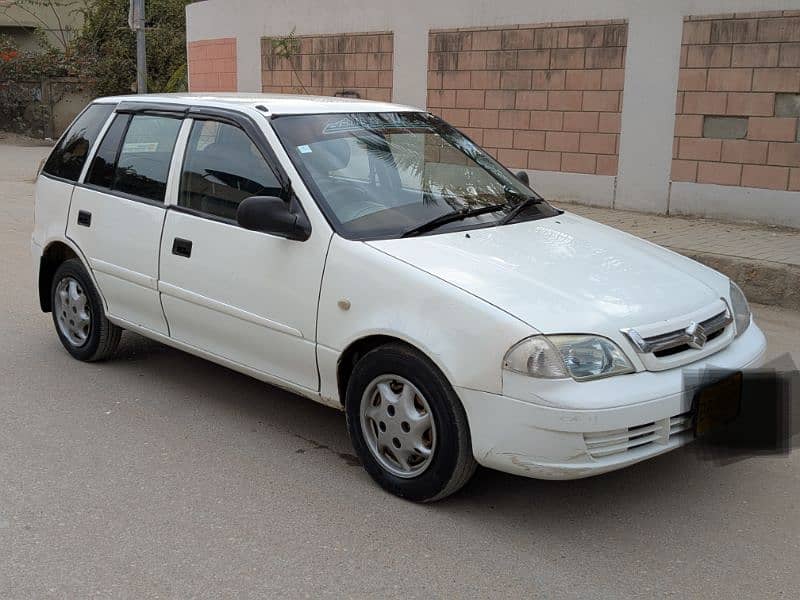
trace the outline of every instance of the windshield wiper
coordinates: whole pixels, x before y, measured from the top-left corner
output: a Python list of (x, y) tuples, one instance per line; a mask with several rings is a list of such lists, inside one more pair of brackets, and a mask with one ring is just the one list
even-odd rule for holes
[(412, 228), (403, 233), (400, 237), (413, 237), (432, 230), (451, 222), (457, 221), (484, 214), (498, 211), (503, 209), (505, 205), (501, 204), (499, 205), (491, 205), (469, 210), (459, 211), (444, 214), (420, 225)]
[(535, 196), (524, 196), (514, 193), (513, 195), (519, 198), (520, 202), (505, 216), (499, 221), (498, 225), (504, 225), (510, 222), (525, 210), (534, 205), (542, 203), (542, 199)]

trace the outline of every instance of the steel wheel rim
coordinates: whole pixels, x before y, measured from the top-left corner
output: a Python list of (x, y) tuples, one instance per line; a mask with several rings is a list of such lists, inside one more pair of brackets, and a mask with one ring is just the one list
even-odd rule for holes
[(385, 374), (374, 379), (366, 388), (361, 400), (360, 419), (362, 434), (371, 454), (385, 470), (401, 478), (412, 478), (421, 474), (430, 466), (436, 450), (436, 429), (433, 414), (427, 401), (416, 386), (406, 379), (397, 375)]
[(91, 310), (88, 298), (81, 284), (74, 277), (68, 276), (61, 279), (56, 286), (54, 298), (54, 311), (59, 330), (72, 346), (77, 348), (85, 345), (91, 332)]

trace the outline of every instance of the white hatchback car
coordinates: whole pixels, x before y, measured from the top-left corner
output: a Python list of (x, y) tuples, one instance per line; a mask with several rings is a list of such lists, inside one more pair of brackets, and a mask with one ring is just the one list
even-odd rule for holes
[(354, 448), (370, 475), (390, 492), (418, 501), (437, 500), (466, 484), (477, 463), (511, 473), (550, 479), (578, 478), (613, 470), (674, 449), (698, 433), (694, 387), (684, 384), (684, 370), (711, 366), (736, 371), (760, 364), (766, 345), (740, 289), (722, 274), (665, 249), (551, 206), (459, 131), (430, 114), (405, 106), (344, 99), (259, 95), (106, 97), (89, 105), (59, 141), (38, 178), (32, 247), (42, 310), (51, 312), (60, 341), (74, 358), (90, 361), (109, 358), (125, 328), (345, 411)]

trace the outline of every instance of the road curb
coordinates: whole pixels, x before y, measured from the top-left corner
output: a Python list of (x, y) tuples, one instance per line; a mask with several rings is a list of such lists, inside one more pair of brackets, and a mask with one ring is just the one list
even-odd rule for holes
[(743, 290), (749, 301), (762, 304), (778, 306), (793, 310), (800, 310), (800, 267), (792, 265), (733, 256), (699, 252), (677, 248), (669, 248), (675, 251), (717, 270), (734, 280)]

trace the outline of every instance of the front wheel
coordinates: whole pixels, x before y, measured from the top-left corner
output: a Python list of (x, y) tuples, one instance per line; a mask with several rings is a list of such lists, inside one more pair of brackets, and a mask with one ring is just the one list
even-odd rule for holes
[(372, 478), (391, 493), (417, 502), (428, 502), (441, 499), (455, 492), (468, 482), (476, 467), (472, 452), (467, 419), (460, 401), (442, 373), (423, 356), (412, 349), (399, 344), (380, 347), (366, 354), (355, 366), (348, 384), (346, 402), (348, 430), (356, 452)]

